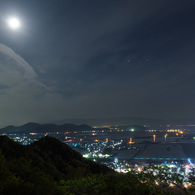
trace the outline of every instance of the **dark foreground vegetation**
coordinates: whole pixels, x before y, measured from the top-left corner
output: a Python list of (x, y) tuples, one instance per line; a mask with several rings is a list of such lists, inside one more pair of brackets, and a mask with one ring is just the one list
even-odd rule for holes
[(71, 149), (70, 147), (56, 139), (49, 137), (45, 137), (34, 143), (28, 146), (24, 146), (17, 143), (5, 136), (0, 136), (0, 194), (30, 195), (59, 194), (137, 194), (173, 194), (173, 192), (167, 192), (163, 186), (155, 186), (152, 177), (148, 177), (147, 182), (141, 182), (140, 176), (132, 173), (124, 174), (115, 173), (114, 171), (104, 166), (83, 158), (80, 154)]

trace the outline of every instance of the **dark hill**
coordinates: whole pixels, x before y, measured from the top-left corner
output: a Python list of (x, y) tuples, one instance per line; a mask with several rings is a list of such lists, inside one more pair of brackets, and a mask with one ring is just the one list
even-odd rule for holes
[(24, 146), (17, 143), (5, 136), (0, 136), (0, 195), (7, 195), (13, 194), (20, 195), (41, 195), (45, 194), (50, 195), (75, 194), (101, 194), (105, 195), (110, 194), (114, 195), (121, 194), (162, 194), (159, 187), (156, 187), (148, 182), (146, 183), (141, 183), (137, 175), (130, 174), (119, 174), (114, 172), (113, 170), (89, 160), (85, 159), (78, 153), (65, 144), (54, 138), (49, 137), (45, 137), (30, 145)]
[[(24, 160), (29, 162), (30, 166), (34, 166), (43, 170), (43, 166), (49, 166), (49, 164), (56, 167), (54, 168), (58, 171), (61, 172), (64, 177), (68, 177), (69, 176), (74, 177), (73, 170), (76, 172), (85, 174), (94, 173), (103, 173), (112, 172), (112, 170), (104, 166), (83, 158), (81, 154), (72, 149), (67, 145), (63, 143), (55, 138), (49, 137), (45, 137), (35, 142), (28, 146), (24, 146), (12, 140), (5, 136), (0, 136), (0, 148), (5, 158), (9, 160), (8, 164), (12, 164), (12, 161), (19, 161), (21, 157)], [(45, 170), (46, 172), (49, 170)]]
[[(14, 174), (14, 177), (18, 178), (20, 184), (28, 187), (29, 182), (31, 187), (33, 186), (38, 189), (45, 188), (45, 185), (49, 185), (48, 189), (52, 191), (60, 180), (75, 179), (81, 178), (88, 175), (96, 173), (99, 174), (112, 173), (112, 170), (104, 166), (83, 158), (79, 153), (71, 149), (70, 147), (56, 139), (51, 137), (45, 137), (34, 143), (28, 146), (24, 146), (12, 140), (5, 136), (0, 136), (0, 155), (3, 155), (7, 164), (7, 168), (11, 174)], [(36, 194), (34, 189), (32, 190), (32, 194)], [(25, 184), (22, 182), (25, 181)], [(49, 188), (52, 186), (52, 189)], [(0, 188), (1, 191), (1, 185)]]
[(26, 148), (22, 146), (22, 145), (17, 142), (14, 141), (6, 136), (0, 136), (0, 149), (2, 152), (4, 156), (7, 160), (11, 160), (15, 158), (21, 157), (21, 156), (25, 155), (26, 151)]
[(4, 128), (0, 129), (0, 133), (14, 133), (18, 132), (22, 133), (33, 132), (38, 133), (55, 132), (75, 131), (88, 131), (92, 129), (93, 128), (87, 125), (83, 125), (65, 124), (61, 125), (51, 124), (40, 124), (31, 122), (26, 124), (25, 124), (21, 126), (8, 126)]

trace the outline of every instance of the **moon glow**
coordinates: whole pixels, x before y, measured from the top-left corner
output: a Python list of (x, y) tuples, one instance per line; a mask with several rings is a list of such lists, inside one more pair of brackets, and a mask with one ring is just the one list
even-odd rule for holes
[(8, 21), (8, 24), (11, 29), (15, 30), (19, 28), (21, 24), (20, 23), (19, 19), (15, 17), (12, 17), (14, 18), (10, 18)]

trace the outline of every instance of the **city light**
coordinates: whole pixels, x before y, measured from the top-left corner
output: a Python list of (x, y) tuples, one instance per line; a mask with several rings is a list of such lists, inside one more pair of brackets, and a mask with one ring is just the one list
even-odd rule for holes
[(89, 154), (87, 154), (83, 155), (84, 158), (88, 158), (89, 156)]
[(156, 135), (153, 135), (153, 141), (154, 143), (156, 139)]
[(132, 138), (129, 139), (131, 140), (127, 143), (132, 144), (136, 143), (132, 141)]
[[(149, 173), (156, 177), (161, 176), (158, 170), (159, 169), (163, 170), (163, 178), (167, 174), (166, 179), (171, 187), (176, 185), (171, 184), (172, 175), (181, 175), (181, 179), (185, 184), (186, 188), (190, 186), (187, 182), (189, 177), (194, 176), (194, 170), (195, 166), (190, 158), (187, 159), (183, 152), (183, 149), (179, 143), (183, 143), (182, 133), (181, 130), (175, 129), (167, 131), (168, 130), (158, 130), (154, 129), (145, 131), (146, 135), (132, 137), (131, 135), (134, 129), (124, 130), (122, 133), (122, 128), (116, 127), (112, 127), (107, 130), (103, 130), (79, 131), (75, 135), (74, 131), (65, 132), (57, 131), (45, 133), (36, 133), (32, 132), (27, 135), (9, 134), (16, 141), (24, 145), (28, 145), (46, 135), (53, 136), (59, 139), (77, 151), (81, 153), (83, 157), (95, 161), (121, 173), (126, 173), (133, 170), (136, 174)], [(195, 138), (192, 130), (193, 134), (189, 140), (190, 142), (194, 143)], [(154, 181), (156, 185), (161, 185), (160, 180)], [(158, 143), (153, 144), (151, 141), (151, 136), (153, 142), (156, 142), (156, 138), (158, 138)], [(95, 138), (92, 133), (96, 134)], [(170, 138), (167, 140), (167, 135)]]
[(166, 143), (166, 139), (168, 135), (168, 134), (166, 134), (164, 135), (165, 141)]

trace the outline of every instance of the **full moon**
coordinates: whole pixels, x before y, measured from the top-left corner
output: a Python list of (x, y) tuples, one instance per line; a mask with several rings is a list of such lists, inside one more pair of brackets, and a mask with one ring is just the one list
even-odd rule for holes
[(20, 22), (18, 18), (14, 17), (12, 19), (11, 17), (8, 21), (8, 24), (10, 28), (15, 30), (19, 28), (20, 26)]

